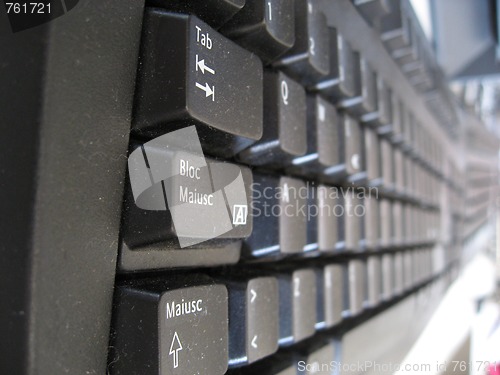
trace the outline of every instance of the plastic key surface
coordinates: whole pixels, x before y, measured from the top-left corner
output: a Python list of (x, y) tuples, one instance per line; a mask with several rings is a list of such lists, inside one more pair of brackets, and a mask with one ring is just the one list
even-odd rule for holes
[(292, 48), (286, 52), (283, 56), (272, 65), (283, 70), (292, 77), (298, 80), (303, 84), (309, 85), (319, 80), (329, 73), (330, 58), (328, 46), (329, 40), (327, 21), (325, 15), (317, 9), (313, 0), (295, 0), (295, 42)]
[(154, 137), (187, 125), (196, 125), (204, 151), (212, 155), (226, 157), (232, 156), (262, 137), (262, 114), (263, 110), (262, 91), (262, 64), (258, 57), (240, 47), (224, 37), (194, 16), (179, 14), (167, 13), (157, 9), (147, 9), (145, 13), (142, 51), (140, 60), (136, 98), (136, 105), (132, 131), (139, 137)]
[[(350, 98), (356, 94), (356, 89), (355, 74), (359, 74), (359, 61), (355, 62), (355, 58), (359, 59), (359, 55), (355, 55), (349, 44), (341, 34), (339, 34), (335, 28), (328, 28), (330, 45), (329, 46), (330, 64), (328, 75), (322, 77), (316, 84), (311, 87), (312, 90), (320, 92), (334, 102), (336, 102), (344, 98)], [(358, 68), (356, 72), (354, 68)]]
[(229, 291), (229, 362), (230, 366), (239, 366), (252, 363), (277, 351), (278, 347), (279, 321), (279, 300), (277, 280), (273, 277), (257, 277), (244, 282), (231, 282), (227, 284)]
[(322, 174), (327, 169), (337, 166), (340, 162), (338, 146), (339, 138), (339, 131), (338, 129), (340, 120), (334, 106), (318, 95), (310, 95), (307, 100), (307, 149), (305, 154), (294, 158), (289, 169), (292, 173), (310, 177), (315, 177)]
[(282, 254), (302, 253), (306, 244), (307, 217), (302, 210), (307, 204), (305, 193), (306, 186), (303, 181), (287, 177), (276, 177), (255, 173), (253, 187), (253, 234), (244, 241), (243, 247), (244, 255), (248, 257), (274, 256)]
[(306, 151), (306, 97), (304, 88), (299, 84), (282, 73), (271, 72), (267, 71), (265, 75), (264, 96), (264, 132), (261, 140), (239, 154), (237, 159), (252, 165), (265, 165), (273, 167), (282, 167), (287, 165), (294, 157), (303, 155)]
[(198, 278), (194, 275), (190, 276), (191, 287), (182, 283), (172, 286), (165, 282), (154, 282), (150, 284), (119, 287), (117, 294), (116, 315), (116, 332), (113, 336), (113, 349), (116, 359), (111, 364), (113, 374), (160, 374), (191, 375), (195, 373), (221, 375), (226, 372), (228, 364), (228, 296), (225, 286), (211, 283), (202, 279), (207, 285), (196, 285)]
[(248, 0), (245, 5), (221, 30), (222, 33), (237, 41), (237, 43), (257, 54), (266, 63), (271, 62), (293, 46), (295, 39), (295, 22), (293, 2), (286, 0)]
[(316, 300), (317, 296), (316, 283), (316, 276), (314, 270), (310, 269), (297, 270), (290, 274), (283, 274), (278, 277), (280, 301), (280, 335), (279, 344), (285, 346), (300, 341), (313, 335), (315, 331), (316, 317)]

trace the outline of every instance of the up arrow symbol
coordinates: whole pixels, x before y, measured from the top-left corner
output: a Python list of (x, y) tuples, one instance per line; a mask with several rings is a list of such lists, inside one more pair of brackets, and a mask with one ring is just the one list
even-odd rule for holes
[(177, 332), (175, 332), (173, 338), (170, 348), (169, 353), (169, 355), (173, 355), (173, 367), (176, 368), (178, 367), (178, 352), (182, 350), (183, 348), (178, 336)]

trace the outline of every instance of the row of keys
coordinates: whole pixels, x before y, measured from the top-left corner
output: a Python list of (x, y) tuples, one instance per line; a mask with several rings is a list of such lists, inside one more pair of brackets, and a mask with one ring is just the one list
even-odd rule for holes
[[(237, 262), (241, 247), (243, 258), (256, 258), (308, 253), (387, 248), (393, 246), (406, 247), (435, 241), (439, 232), (440, 216), (438, 211), (399, 201), (379, 197), (377, 188), (337, 188), (325, 185), (318, 185), (299, 179), (252, 172), (248, 168), (229, 163), (213, 163), (185, 153), (169, 155), (155, 139), (132, 151), (129, 161), (134, 167), (129, 173), (141, 177), (139, 181), (149, 180), (150, 174), (154, 177), (150, 184), (151, 195), (144, 199), (153, 199), (157, 207), (144, 207), (139, 205), (141, 197), (133, 197), (131, 186), (126, 187), (123, 222), (122, 252), (133, 252), (139, 257), (149, 255), (145, 250), (160, 249), (168, 255), (169, 262), (152, 264), (150, 268), (193, 266), (202, 261), (209, 264)], [(216, 259), (208, 261), (207, 257), (213, 249), (220, 249), (226, 257), (210, 255)], [(171, 178), (163, 174), (163, 167), (168, 171), (177, 171)], [(224, 248), (229, 245), (233, 246), (236, 252), (234, 256)], [(203, 224), (215, 218), (217, 223), (208, 226)]]
[[(364, 178), (364, 160), (361, 152), (363, 128), (359, 122), (376, 127), (377, 134), (388, 138), (404, 152), (435, 171), (441, 170), (441, 153), (437, 144), (409, 112), (405, 110), (396, 97), (371, 70), (367, 62), (350, 48), (348, 44), (333, 28), (329, 29), (335, 56), (335, 75), (309, 88), (328, 98), (328, 101), (319, 96), (306, 97), (304, 87), (283, 73), (267, 72), (264, 80), (261, 61), (221, 35), (193, 16), (168, 13), (155, 9), (147, 9), (145, 17), (146, 28), (144, 32), (133, 133), (138, 137), (153, 137), (190, 124), (196, 124), (203, 148), (211, 155), (226, 157), (239, 153), (238, 158), (247, 164), (285, 167), (291, 164), (291, 173), (318, 173), (326, 182), (337, 183), (345, 179), (353, 183)], [(336, 103), (345, 113), (338, 113), (331, 103)], [(172, 66), (165, 61), (183, 62)], [(285, 65), (280, 68), (290, 74)]]
[(252, 205), (253, 209), (253, 233), (243, 243), (243, 256), (257, 258), (306, 253), (318, 251), (333, 252), (345, 250), (375, 249), (396, 246), (408, 246), (436, 241), (439, 231), (440, 215), (438, 211), (425, 209), (412, 205), (386, 199), (377, 199), (376, 192), (372, 197), (373, 191), (332, 188), (324, 185), (312, 186), (301, 180), (287, 177), (278, 177), (254, 173)]
[(116, 299), (115, 331), (112, 336), (111, 373), (130, 374), (135, 373), (148, 374), (159, 373), (190, 374), (197, 373), (224, 374), (228, 367), (237, 367), (255, 362), (276, 352), (279, 347), (286, 347), (313, 336), (316, 331), (333, 327), (345, 318), (354, 316), (419, 284), (432, 276), (432, 253), (428, 248), (356, 260), (319, 267), (305, 268), (272, 276), (246, 276), (242, 274), (229, 278), (216, 276), (190, 275), (189, 278), (177, 277), (169, 281), (150, 279), (132, 281), (118, 287)]

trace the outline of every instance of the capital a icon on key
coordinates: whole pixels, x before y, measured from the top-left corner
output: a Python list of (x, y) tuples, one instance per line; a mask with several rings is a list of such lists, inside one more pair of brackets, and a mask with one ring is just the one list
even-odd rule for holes
[(248, 210), (248, 206), (246, 205), (234, 205), (233, 208), (233, 225), (246, 225)]

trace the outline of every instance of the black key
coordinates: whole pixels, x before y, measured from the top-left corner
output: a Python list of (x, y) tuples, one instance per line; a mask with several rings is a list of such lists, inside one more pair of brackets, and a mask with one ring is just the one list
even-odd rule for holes
[(205, 151), (216, 156), (229, 157), (249, 146), (262, 136), (263, 107), (262, 94), (262, 64), (256, 56), (238, 46), (218, 33), (194, 16), (166, 13), (156, 9), (147, 9), (145, 15), (142, 51), (140, 60), (133, 127), (133, 133), (143, 137), (153, 137), (178, 128), (195, 124)]
[[(355, 56), (349, 44), (342, 35), (333, 28), (328, 28), (330, 44), (329, 50), (330, 56), (330, 63), (329, 72), (327, 76), (321, 78), (311, 89), (319, 92), (333, 102), (336, 102), (344, 98), (350, 98), (356, 94), (356, 87), (355, 76), (360, 74), (359, 55)], [(355, 58), (359, 58), (356, 63)]]
[(357, 120), (348, 115), (343, 115), (344, 123), (345, 149), (345, 155), (346, 169), (347, 173), (350, 177), (350, 181), (354, 181), (365, 177), (365, 173), (361, 178), (360, 173), (364, 171), (364, 165), (361, 151), (362, 141), (362, 129)]
[(391, 106), (392, 110), (392, 119), (390, 125), (378, 128), (379, 134), (387, 134), (390, 136), (391, 142), (398, 145), (403, 141), (403, 123), (404, 119), (403, 115), (404, 111), (404, 108), (397, 95), (392, 93), (391, 98), (392, 102)]
[(399, 149), (394, 149), (394, 187), (397, 193), (401, 194), (405, 194), (404, 179), (404, 156), (403, 152)]
[(375, 73), (371, 69), (368, 63), (364, 58), (360, 58), (358, 54), (354, 53), (355, 57), (353, 63), (355, 64), (359, 64), (359, 68), (355, 66), (352, 68), (348, 68), (357, 73), (354, 74), (355, 88), (354, 94), (352, 97), (344, 99), (338, 103), (339, 107), (344, 109), (348, 112), (355, 116), (360, 116), (369, 113), (375, 112), (377, 108), (377, 82)]
[(318, 247), (320, 251), (330, 252), (331, 251), (335, 251), (339, 240), (339, 221), (340, 211), (342, 208), (339, 196), (340, 192), (335, 188), (329, 187), (324, 185), (320, 185), (317, 190), (316, 196), (317, 198), (316, 203), (318, 210), (317, 220), (318, 232)]
[(281, 274), (278, 279), (279, 283), (280, 307), (279, 305), (280, 317), (280, 334), (279, 345), (290, 345), (311, 336), (315, 333), (316, 313), (316, 300), (317, 296), (316, 285), (316, 276), (312, 269), (295, 270), (292, 274)]
[(217, 29), (218, 28), (226, 23), (236, 12), (240, 11), (245, 4), (245, 0), (212, 0), (196, 1), (174, 0), (147, 0), (148, 5), (160, 7), (173, 11), (185, 13), (194, 13), (205, 22)]
[(357, 8), (360, 13), (369, 24), (375, 27), (377, 27), (380, 18), (390, 12), (390, 6), (388, 0), (353, 0), (354, 4)]
[(351, 260), (348, 264), (345, 272), (347, 273), (347, 284), (348, 288), (347, 310), (344, 315), (350, 316), (354, 316), (359, 314), (363, 310), (363, 306), (365, 299), (365, 279), (366, 275), (365, 267), (364, 263), (360, 260)]
[(324, 170), (340, 165), (340, 157), (337, 145), (339, 141), (339, 119), (335, 107), (324, 99), (318, 95), (308, 96), (307, 103), (308, 108), (307, 113), (307, 150), (305, 155), (294, 158), (289, 169), (292, 173), (310, 177), (314, 177), (323, 174)]
[(320, 269), (316, 270), (317, 300), (317, 311), (316, 328), (317, 330), (329, 328), (340, 322), (342, 318), (344, 281), (343, 280), (343, 270), (341, 265), (335, 264), (325, 266), (322, 270)]
[(359, 251), (361, 235), (361, 225), (362, 215), (364, 208), (358, 196), (358, 194), (355, 190), (349, 189), (344, 193), (345, 210), (344, 217), (345, 233), (344, 244), (345, 250), (352, 251)]
[(333, 183), (340, 183), (346, 180), (349, 182), (357, 182), (366, 178), (366, 173), (364, 173), (364, 165), (363, 156), (361, 152), (362, 138), (362, 130), (358, 122), (348, 114), (344, 114), (338, 116), (340, 124), (337, 128), (340, 142), (337, 145), (340, 155), (338, 164), (323, 170), (323, 178), (326, 182)]
[(329, 41), (327, 22), (325, 15), (317, 9), (313, 0), (295, 0), (295, 42), (293, 47), (289, 50), (277, 61), (273, 65), (283, 70), (288, 74), (306, 85), (312, 84), (328, 74), (330, 64), (330, 60), (328, 47)]
[(380, 142), (381, 162), (380, 164), (382, 171), (382, 179), (381, 184), (384, 190), (391, 191), (394, 189), (393, 180), (394, 182), (394, 157), (392, 145), (387, 139), (381, 139)]
[(307, 196), (306, 186), (303, 181), (286, 177), (279, 178), (255, 173), (252, 189), (253, 195), (253, 233), (243, 244), (244, 255), (251, 257), (258, 257), (303, 252), (306, 244)]
[(221, 375), (226, 372), (228, 360), (228, 299), (226, 287), (222, 285), (211, 284), (205, 279), (191, 274), (189, 284), (183, 282), (173, 285), (162, 282), (156, 282), (150, 285), (145, 283), (134, 286), (119, 287), (117, 291), (115, 321), (112, 347), (115, 354), (110, 366), (113, 373), (128, 374), (170, 374), (190, 375), (195, 373)]
[(275, 352), (278, 348), (279, 324), (279, 303), (278, 284), (276, 279), (271, 277), (259, 277), (250, 279), (246, 282), (238, 282), (228, 283), (229, 293), (229, 366), (237, 366), (252, 363)]
[(394, 291), (394, 268), (393, 255), (389, 254), (384, 254), (382, 257), (382, 300), (389, 300), (392, 298)]
[(380, 164), (380, 145), (378, 137), (376, 132), (372, 129), (368, 127), (364, 127), (364, 147), (365, 151), (366, 171), (366, 177), (370, 186), (377, 186), (381, 183)]
[(242, 46), (256, 53), (264, 62), (268, 63), (273, 61), (293, 46), (295, 41), (295, 26), (293, 2), (286, 0), (248, 0), (243, 9), (222, 28), (221, 32), (228, 36)]
[(361, 117), (361, 122), (365, 123), (370, 126), (377, 127), (382, 127), (390, 124), (392, 120), (392, 107), (391, 92), (385, 83), (381, 78), (377, 76), (377, 102), (376, 111), (365, 114)]
[(401, 8), (399, 0), (390, 0), (390, 13), (381, 18), (380, 23), (380, 36), (382, 40), (389, 52), (406, 47), (411, 43), (411, 31), (409, 27), (408, 18), (402, 14)]
[(364, 247), (368, 249), (376, 249), (378, 244), (378, 240), (380, 235), (379, 218), (380, 217), (379, 210), (379, 202), (376, 198), (376, 196), (366, 196), (364, 199), (365, 214), (363, 215), (364, 225)]
[[(126, 253), (133, 257), (147, 256), (146, 252), (137, 250), (160, 248), (169, 255), (165, 258), (165, 263), (157, 262), (158, 267), (179, 266), (194, 264), (209, 255), (199, 251), (182, 259), (176, 258), (194, 248), (218, 248), (230, 243), (236, 243), (249, 236), (252, 230), (252, 217), (248, 213), (251, 202), (251, 192), (252, 176), (249, 169), (232, 164), (206, 160), (202, 155), (201, 146), (191, 144), (188, 150), (175, 149), (180, 138), (184, 142), (191, 142), (197, 138), (193, 126), (164, 135), (146, 143), (132, 152), (129, 158), (129, 175), (131, 183), (126, 186), (123, 223), (123, 242), (122, 265), (126, 270), (134, 265), (125, 265), (127, 257)], [(177, 251), (182, 247), (183, 251)]]
[(392, 204), (390, 200), (384, 199), (379, 200), (380, 224), (380, 247), (390, 247), (392, 243), (393, 235), (393, 217)]
[(403, 292), (404, 282), (404, 268), (403, 253), (401, 252), (397, 252), (394, 256), (394, 294), (397, 295), (401, 294)]
[(402, 148), (406, 153), (411, 154), (413, 146), (412, 141), (413, 143), (413, 129), (415, 125), (415, 119), (412, 113), (408, 109), (403, 113), (404, 119), (402, 123), (403, 127), (402, 132)]
[(381, 299), (382, 285), (382, 272), (380, 258), (376, 256), (369, 256), (366, 263), (367, 273), (367, 300), (366, 307), (373, 307), (379, 304)]
[(413, 259), (413, 255), (414, 251), (405, 251), (403, 254), (403, 265), (404, 269), (403, 276), (403, 286), (404, 290), (406, 290), (410, 289), (413, 285), (414, 281), (413, 274), (413, 265), (415, 260)]
[(265, 72), (264, 99), (264, 132), (261, 140), (238, 155), (238, 159), (248, 164), (255, 165), (267, 165), (277, 167), (286, 166), (294, 157), (304, 155), (307, 146), (306, 141), (306, 95), (303, 87), (282, 73)]

